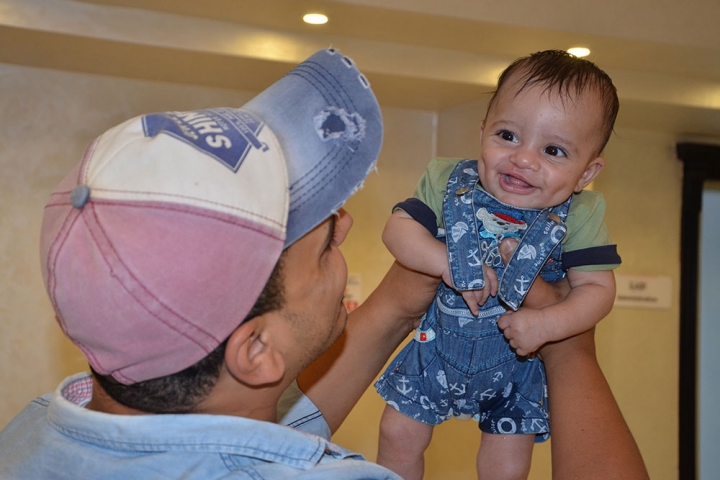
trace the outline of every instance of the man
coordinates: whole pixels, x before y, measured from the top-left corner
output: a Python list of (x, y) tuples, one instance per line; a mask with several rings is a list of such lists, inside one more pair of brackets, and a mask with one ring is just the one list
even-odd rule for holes
[[(41, 233), (41, 256), (44, 281), (62, 330), (84, 353), (94, 373), (67, 378), (54, 394), (33, 401), (0, 435), (0, 478), (219, 478), (230, 475), (281, 478), (303, 475), (391, 477), (385, 470), (319, 437), (276, 424), (278, 399), (303, 369), (328, 348), (343, 331), (348, 316), (342, 302), (348, 272), (339, 248), (353, 220), (340, 208), (375, 166), (382, 139), (382, 123), (378, 105), (365, 77), (340, 52), (330, 49), (316, 53), (243, 107), (152, 114), (132, 119), (105, 132), (89, 147), (82, 161), (57, 187), (46, 206)], [(298, 415), (288, 420), (299, 426)]]
[[(367, 81), (348, 58), (329, 48), (314, 55), (241, 108), (154, 114), (133, 119), (106, 132), (91, 145), (79, 165), (58, 186), (47, 204), (40, 237), (43, 276), (61, 328), (85, 354), (93, 372), (67, 378), (54, 393), (34, 400), (0, 434), (0, 478), (397, 478), (390, 472), (328, 441), (395, 347), (403, 340), (431, 298), (436, 281), (394, 265), (380, 286), (355, 313), (344, 334), (347, 316), (342, 303), (347, 271), (339, 248), (352, 223), (341, 207), (375, 165), (383, 130), (378, 106)], [(277, 424), (279, 399), (286, 392), (293, 394), (283, 422), (295, 429)], [(568, 362), (590, 348), (570, 346), (553, 356)], [(299, 383), (308, 396), (301, 394), (293, 380), (304, 371)]]

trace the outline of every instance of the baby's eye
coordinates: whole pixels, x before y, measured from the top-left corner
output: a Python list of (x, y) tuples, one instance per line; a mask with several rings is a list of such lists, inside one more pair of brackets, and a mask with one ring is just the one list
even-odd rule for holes
[(516, 142), (517, 140), (515, 134), (511, 132), (506, 130), (501, 130), (503, 131), (498, 132), (498, 136), (500, 136), (503, 140), (511, 142)]
[(556, 146), (549, 146), (544, 149), (545, 153), (551, 156), (562, 156), (562, 157), (566, 156), (566, 153), (560, 148)]

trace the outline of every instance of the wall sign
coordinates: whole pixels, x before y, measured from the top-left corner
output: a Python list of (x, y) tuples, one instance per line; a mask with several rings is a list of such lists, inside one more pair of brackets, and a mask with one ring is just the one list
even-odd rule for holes
[(616, 293), (614, 307), (650, 308), (659, 309), (670, 309), (672, 302), (672, 279), (668, 276), (656, 276), (636, 275), (616, 274)]

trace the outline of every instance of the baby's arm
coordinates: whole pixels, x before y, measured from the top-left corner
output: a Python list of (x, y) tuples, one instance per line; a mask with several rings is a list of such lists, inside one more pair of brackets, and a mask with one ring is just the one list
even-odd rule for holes
[(534, 352), (541, 346), (550, 341), (558, 341), (586, 331), (593, 327), (611, 311), (615, 294), (615, 280), (612, 270), (592, 271), (582, 271), (571, 268), (567, 275), (571, 288), (570, 293), (563, 301), (541, 309), (523, 307), (516, 311), (504, 314), (498, 321), (498, 325), (503, 331), (505, 336), (519, 355), (527, 355)]
[(449, 269), (445, 245), (431, 234), (423, 225), (416, 221), (404, 210), (396, 209), (389, 219), (382, 234), (382, 240), (390, 252), (400, 263), (413, 270), (440, 278)]
[[(386, 225), (382, 235), (382, 239), (387, 248), (400, 263), (413, 270), (440, 278), (448, 285), (453, 286), (452, 282), (445, 243), (435, 238), (423, 225), (416, 221), (404, 210), (397, 209), (391, 216)], [(478, 305), (484, 304), (488, 297), (497, 294), (497, 276), (491, 268), (483, 266), (484, 277), (486, 283), (484, 289), (464, 291), (460, 291), (472, 314), (477, 315), (479, 310)]]

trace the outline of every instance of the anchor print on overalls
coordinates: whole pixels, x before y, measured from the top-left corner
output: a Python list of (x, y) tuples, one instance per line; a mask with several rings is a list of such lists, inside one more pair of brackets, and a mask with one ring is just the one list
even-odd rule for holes
[[(545, 435), (549, 431), (544, 369), (541, 361), (517, 356), (497, 326), (497, 319), (509, 308), (518, 309), (535, 277), (539, 274), (548, 281), (557, 281), (564, 277), (560, 262), (561, 249), (557, 248), (566, 231), (563, 219), (567, 217), (570, 200), (552, 209), (522, 209), (504, 204), (487, 193), (478, 184), (477, 161), (467, 160), (459, 163), (450, 176), (443, 205), (445, 235), (454, 289), (441, 282), (432, 304), (423, 318), (414, 338), (393, 361), (377, 383), (378, 390), (389, 404), (409, 416), (429, 424), (437, 424), (453, 416), (474, 418), (484, 431), (495, 433), (519, 433)], [(482, 268), (483, 262), (494, 269), (499, 279), (499, 295), (487, 300), (476, 317), (471, 314), (458, 290), (480, 288), (485, 284)], [(499, 242), (506, 237), (519, 238), (519, 245), (506, 268), (499, 254)]]

